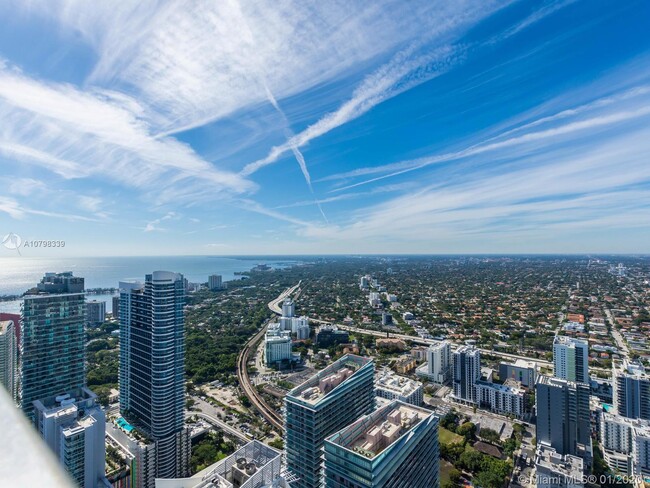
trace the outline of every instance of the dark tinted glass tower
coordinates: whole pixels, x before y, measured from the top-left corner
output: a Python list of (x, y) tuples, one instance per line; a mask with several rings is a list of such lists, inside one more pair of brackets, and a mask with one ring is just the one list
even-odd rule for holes
[(184, 280), (181, 274), (163, 271), (158, 271), (146, 276), (144, 283), (120, 283), (120, 410), (125, 419), (149, 436), (156, 446), (156, 478), (184, 477), (187, 473), (189, 449), (187, 431), (184, 426), (184, 363), (185, 353), (183, 308), (185, 300)]

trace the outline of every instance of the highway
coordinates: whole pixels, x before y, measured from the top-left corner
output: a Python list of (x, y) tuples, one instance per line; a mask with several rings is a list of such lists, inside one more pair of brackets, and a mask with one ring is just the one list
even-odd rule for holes
[(281, 304), (284, 300), (286, 298), (295, 292), (295, 290), (299, 288), (301, 281), (300, 281), (295, 285), (293, 287), (289, 288), (282, 293), (276, 298), (270, 302), (268, 304), (269, 309), (276, 314), (281, 315), (282, 313)]

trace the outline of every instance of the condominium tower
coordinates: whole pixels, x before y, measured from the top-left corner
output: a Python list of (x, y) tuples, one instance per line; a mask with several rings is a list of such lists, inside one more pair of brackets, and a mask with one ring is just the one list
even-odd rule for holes
[(457, 400), (472, 403), (478, 403), (477, 393), (475, 383), (481, 378), (480, 351), (472, 346), (460, 346), (453, 354), (453, 397)]
[(156, 452), (155, 476), (159, 478), (172, 478), (185, 476), (188, 468), (189, 454), (189, 438), (184, 423), (184, 369), (185, 349), (183, 307), (185, 300), (184, 280), (181, 274), (164, 271), (156, 271), (145, 276), (145, 283), (120, 283), (120, 365), (119, 378), (121, 415), (155, 444)]
[(614, 370), (614, 405), (619, 415), (629, 418), (636, 419), (641, 419), (650, 421), (650, 377), (641, 364), (625, 362)]
[(325, 488), (391, 488), (406, 487), (439, 488), (439, 460), (438, 417), (428, 410), (405, 403), (396, 400), (359, 419), (326, 439), (325, 444)]
[(564, 379), (570, 381), (584, 383), (589, 383), (588, 364), (588, 342), (570, 337), (560, 336), (555, 336), (553, 346), (554, 377)]
[(24, 298), (22, 313), (22, 326), (20, 346), (22, 367), (21, 372), (20, 400), (23, 411), (31, 418), (33, 413), (33, 401), (54, 396), (85, 386), (85, 338), (84, 333), (85, 313), (84, 278), (74, 276), (70, 271), (63, 273), (47, 273), (36, 287), (28, 291)]
[(346, 355), (289, 392), (285, 399), (285, 432), (286, 460), (289, 471), (299, 478), (296, 482), (292, 483), (292, 488), (313, 488), (321, 486), (323, 478), (322, 463), (324, 439), (352, 423), (360, 417), (371, 413), (375, 405), (374, 378), (374, 363), (370, 359), (352, 355)]
[(581, 457), (588, 463), (592, 453), (591, 446), (590, 415), (589, 402), (590, 388), (588, 384), (572, 382), (562, 379), (540, 375), (538, 378), (536, 387), (537, 441), (553, 448), (560, 455), (569, 455)]

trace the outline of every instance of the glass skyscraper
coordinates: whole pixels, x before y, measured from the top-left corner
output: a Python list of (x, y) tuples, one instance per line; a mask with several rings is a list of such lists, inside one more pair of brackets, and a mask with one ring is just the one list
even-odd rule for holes
[(399, 401), (394, 401), (365, 416), (325, 440), (325, 488), (399, 488), (403, 487), (424, 488), (439, 488), (439, 460), (438, 417), (428, 410)]
[(189, 458), (189, 434), (184, 425), (184, 370), (185, 348), (183, 307), (185, 302), (184, 280), (181, 274), (163, 271), (157, 271), (145, 276), (145, 283), (120, 283), (120, 370), (119, 374), (120, 398), (120, 409), (122, 416), (155, 444), (156, 454), (155, 476), (159, 478), (184, 477), (187, 473)]
[(20, 388), (20, 402), (24, 413), (33, 419), (33, 401), (54, 396), (83, 387), (85, 383), (85, 338), (84, 334), (85, 312), (84, 278), (74, 276), (70, 271), (63, 273), (46, 273), (40, 283), (25, 295), (23, 304), (20, 349), (22, 362)]
[(374, 363), (370, 359), (352, 355), (346, 355), (289, 392), (285, 399), (286, 460), (289, 471), (300, 479), (292, 483), (292, 488), (315, 488), (321, 486), (323, 479), (323, 447), (325, 438), (374, 410), (375, 404), (374, 379)]

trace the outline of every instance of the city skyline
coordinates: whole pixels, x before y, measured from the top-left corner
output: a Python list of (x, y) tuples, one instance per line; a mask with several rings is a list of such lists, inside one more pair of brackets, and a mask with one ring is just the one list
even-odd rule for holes
[[(151, 3), (89, 6), (72, 0), (65, 2), (0, 3), (4, 23), (0, 35), (0, 113), (4, 121), (0, 139), (0, 238), (13, 232), (25, 240), (64, 240), (65, 247), (20, 250), (30, 256), (194, 255), (374, 253), (645, 253), (650, 239), (650, 178), (648, 132), (650, 113), (650, 47), (647, 2), (633, 2), (601, 8), (590, 1), (413, 3), (408, 10), (389, 0), (364, 6), (283, 2), (269, 7), (230, 3), (161, 6)], [(0, 257), (13, 257), (17, 251), (2, 245)]]

